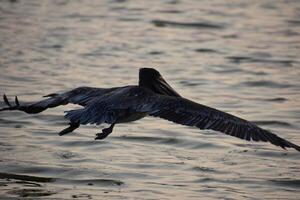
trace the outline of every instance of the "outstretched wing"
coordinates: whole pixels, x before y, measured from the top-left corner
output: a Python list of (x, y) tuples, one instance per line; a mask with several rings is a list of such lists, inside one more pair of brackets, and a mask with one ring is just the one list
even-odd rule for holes
[(137, 107), (137, 110), (147, 112), (151, 116), (158, 117), (180, 124), (189, 126), (193, 126), (197, 127), (201, 129), (209, 129), (222, 132), (229, 135), (250, 141), (250, 140), (257, 141), (269, 142), (277, 146), (284, 148), (294, 148), (300, 152), (300, 147), (266, 130), (261, 128), (254, 124), (250, 122), (232, 115), (194, 102), (183, 98), (170, 97), (158, 95), (154, 98), (143, 106)]
[(78, 104), (82, 106), (84, 106), (95, 98), (105, 94), (112, 91), (116, 89), (116, 88), (103, 89), (103, 88), (81, 87), (59, 94), (55, 93), (44, 96), (49, 98), (37, 102), (31, 103), (26, 103), (22, 105), (19, 102), (17, 97), (15, 97), (15, 105), (12, 105), (8, 100), (5, 94), (3, 97), (4, 101), (4, 102), (9, 106), (4, 108), (0, 109), (0, 111), (9, 110), (18, 110), (23, 111), (30, 114), (37, 113), (41, 112), (49, 108), (55, 107), (61, 105), (65, 105), (69, 103)]

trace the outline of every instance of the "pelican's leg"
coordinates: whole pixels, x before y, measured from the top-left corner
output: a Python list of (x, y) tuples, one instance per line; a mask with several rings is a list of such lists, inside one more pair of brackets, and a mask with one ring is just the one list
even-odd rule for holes
[(60, 136), (67, 134), (71, 132), (80, 126), (80, 123), (78, 122), (70, 122), (69, 124), (70, 126), (66, 128), (59, 133)]
[(114, 123), (110, 125), (110, 127), (104, 129), (103, 128), (101, 133), (97, 133), (96, 136), (95, 140), (101, 140), (105, 138), (111, 133), (112, 133), (113, 129), (115, 124)]

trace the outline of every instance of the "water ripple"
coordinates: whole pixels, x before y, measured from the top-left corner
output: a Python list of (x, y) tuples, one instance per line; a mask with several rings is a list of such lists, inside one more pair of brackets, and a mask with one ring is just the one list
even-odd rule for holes
[[(185, 97), (196, 99), (206, 105), (217, 105), (222, 110), (226, 110), (252, 120), (260, 126), (265, 127), (300, 145), (299, 132), (300, 114), (299, 27), (299, 0), (277, 1), (272, 0), (254, 1), (237, 0), (233, 1), (182, 1), (176, 0), (135, 2), (127, 0), (87, 1), (66, 0), (50, 1), (20, 0), (15, 3), (0, 0), (0, 94), (22, 95), (30, 101), (38, 100), (42, 95), (86, 85), (94, 87), (111, 87), (138, 83), (138, 68), (148, 66), (157, 68), (166, 80)], [(0, 112), (0, 199), (166, 199), (230, 199), (234, 200), (253, 199), (299, 199), (299, 153), (292, 150), (285, 151), (268, 143), (249, 142), (218, 134), (147, 118), (134, 123), (138, 128), (128, 124), (118, 124), (111, 135), (103, 141), (94, 141), (94, 135), (101, 127), (82, 126), (73, 133), (60, 138), (57, 133), (67, 125), (62, 111), (69, 108), (48, 109), (41, 114), (31, 115), (19, 112)], [(0, 108), (7, 106), (0, 99)]]
[(240, 84), (251, 87), (261, 87), (278, 88), (286, 88), (293, 87), (293, 85), (289, 84), (275, 82), (273, 81), (262, 80), (260, 81), (245, 81), (240, 83)]
[(277, 64), (281, 66), (289, 67), (293, 66), (294, 62), (295, 63), (297, 62), (293, 60), (289, 60), (269, 59), (258, 58), (247, 56), (228, 56), (227, 59), (234, 63), (238, 63), (236, 64), (243, 63), (262, 63)]
[(283, 178), (279, 179), (274, 179), (268, 180), (271, 182), (277, 185), (290, 187), (299, 188), (300, 188), (300, 179), (292, 179)]
[(168, 26), (169, 27), (189, 28), (206, 29), (224, 29), (224, 26), (219, 24), (210, 23), (206, 22), (179, 22), (163, 20), (152, 20), (151, 23), (158, 27), (164, 27)]
[(195, 52), (204, 53), (210, 53), (221, 54), (221, 52), (217, 50), (213, 49), (203, 48), (199, 48), (195, 49)]
[(13, 179), (27, 181), (31, 181), (40, 183), (51, 182), (55, 181), (55, 179), (51, 178), (41, 177), (35, 176), (23, 175), (8, 173), (1, 173), (0, 171), (0, 178), (3, 179)]
[(43, 177), (24, 175), (8, 173), (4, 173), (0, 172), (0, 179), (13, 179), (25, 181), (41, 183), (48, 183), (53, 182), (70, 184), (83, 185), (89, 185), (108, 186), (119, 186), (124, 184), (124, 182), (118, 180), (106, 179), (73, 179), (53, 178)]

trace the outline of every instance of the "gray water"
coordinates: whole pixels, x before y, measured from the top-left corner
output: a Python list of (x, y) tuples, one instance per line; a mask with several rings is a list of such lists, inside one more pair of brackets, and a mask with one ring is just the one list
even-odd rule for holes
[[(178, 92), (187, 98), (231, 113), (249, 120), (295, 143), (300, 144), (300, 0), (275, 1), (271, 0), (196, 1), (188, 0), (143, 1), (117, 0), (94, 1), (66, 0), (19, 0), (15, 2), (0, 0), (0, 95), (6, 93), (11, 99), (17, 94), (21, 102), (38, 100), (45, 94), (71, 89), (80, 86), (112, 87), (137, 83), (139, 67), (155, 67)], [(111, 135), (103, 141), (94, 141), (95, 134), (105, 127), (82, 126), (72, 134), (61, 137), (56, 134), (66, 127), (68, 122), (63, 118), (63, 112), (74, 107), (63, 106), (35, 115), (29, 115), (16, 111), (0, 113), (0, 199), (30, 198), (57, 199), (268, 199), (300, 199), (300, 153), (291, 149), (286, 151), (266, 143), (247, 142), (217, 132), (200, 130), (149, 117), (132, 123), (117, 125)]]

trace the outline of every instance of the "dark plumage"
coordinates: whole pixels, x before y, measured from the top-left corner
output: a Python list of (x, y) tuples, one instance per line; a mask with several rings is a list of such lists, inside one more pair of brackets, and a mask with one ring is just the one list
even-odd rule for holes
[(79, 109), (67, 111), (65, 117), (70, 120), (70, 126), (60, 132), (60, 136), (73, 131), (82, 124), (96, 124), (107, 123), (112, 125), (109, 128), (103, 129), (101, 133), (96, 134), (96, 139), (103, 139), (111, 133), (115, 124), (133, 121), (148, 116), (159, 117), (179, 124), (196, 127), (200, 129), (209, 129), (222, 132), (226, 134), (250, 141), (250, 140), (268, 142), (283, 148), (293, 148), (300, 151), (300, 147), (266, 130), (261, 128), (250, 122), (227, 113), (191, 101), (182, 97), (163, 79), (159, 72), (154, 69), (148, 68), (141, 68), (139, 75), (139, 85), (135, 86), (128, 86), (105, 89), (101, 88), (82, 87), (63, 93), (46, 95), (47, 99), (38, 102), (21, 105), (16, 96), (14, 106), (10, 104), (6, 96), (3, 96), (4, 100), (8, 107), (0, 109), (0, 111), (9, 110), (20, 110), (29, 113), (39, 113), (46, 109), (70, 103), (82, 105), (83, 107)]

